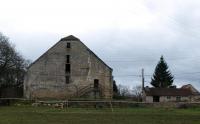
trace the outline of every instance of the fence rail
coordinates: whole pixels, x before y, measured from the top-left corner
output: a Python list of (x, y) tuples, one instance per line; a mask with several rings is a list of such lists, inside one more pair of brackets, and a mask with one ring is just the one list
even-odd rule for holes
[(15, 100), (30, 101), (34, 101), (40, 103), (52, 103), (50, 102), (59, 103), (63, 103), (67, 101), (68, 102), (83, 103), (103, 103), (107, 102), (118, 103), (131, 103), (146, 104), (162, 104), (177, 103), (181, 103), (196, 104), (200, 104), (200, 102), (153, 102), (155, 103), (149, 102), (139, 102), (127, 100), (43, 100), (45, 101), (41, 100), (31, 100), (23, 98), (0, 98), (0, 100)]
[(160, 107), (167, 107), (176, 108), (179, 106), (183, 106), (183, 105), (187, 107), (199, 107), (200, 109), (200, 102), (176, 102), (158, 103), (150, 103), (142, 102), (128, 101), (124, 101), (106, 100), (93, 100), (89, 101), (77, 100), (71, 101), (73, 100), (61, 100), (47, 101), (43, 101), (29, 100), (22, 98), (0, 98), (0, 106), (2, 102), (3, 104), (1, 105), (10, 105), (10, 103), (14, 102), (19, 103), (17, 102), (21, 103), (25, 102), (26, 103), (30, 103), (30, 105), (37, 106), (62, 106), (62, 108), (65, 107), (85, 108), (98, 107), (112, 108), (123, 107)]

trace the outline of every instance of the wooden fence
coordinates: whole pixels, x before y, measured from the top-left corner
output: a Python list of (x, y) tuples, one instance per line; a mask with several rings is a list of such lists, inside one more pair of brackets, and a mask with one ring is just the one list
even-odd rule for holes
[(0, 88), (0, 98), (22, 98), (23, 96), (23, 88)]

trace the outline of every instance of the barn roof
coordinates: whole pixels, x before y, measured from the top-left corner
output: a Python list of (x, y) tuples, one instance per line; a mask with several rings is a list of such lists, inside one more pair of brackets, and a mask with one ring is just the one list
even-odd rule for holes
[(59, 41), (68, 41), (69, 40), (74, 41), (78, 40), (79, 41), (81, 40), (76, 37), (72, 35), (70, 35), (68, 36), (63, 38)]
[(149, 96), (188, 96), (195, 95), (192, 91), (188, 89), (174, 88), (145, 88), (144, 90), (146, 95)]

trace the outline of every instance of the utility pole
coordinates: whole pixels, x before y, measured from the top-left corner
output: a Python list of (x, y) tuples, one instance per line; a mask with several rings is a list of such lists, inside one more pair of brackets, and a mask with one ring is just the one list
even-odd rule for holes
[(142, 69), (142, 91), (144, 88), (144, 80), (145, 82), (144, 73), (144, 69)]

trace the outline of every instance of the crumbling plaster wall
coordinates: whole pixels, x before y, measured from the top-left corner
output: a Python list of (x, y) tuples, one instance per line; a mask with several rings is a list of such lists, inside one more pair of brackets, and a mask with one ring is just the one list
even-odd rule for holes
[[(81, 42), (77, 40), (76, 41), (61, 41), (51, 48), (44, 54), (34, 63), (29, 68), (25, 78), (24, 89), (24, 93), (25, 97), (30, 99), (43, 98), (48, 98), (65, 99), (69, 98), (78, 92), (77, 90), (81, 88), (94, 83), (94, 79), (98, 79), (100, 85), (104, 87), (103, 94), (104, 98), (112, 98), (112, 70), (107, 66), (91, 51)], [(71, 72), (70, 75), (70, 83), (66, 85), (65, 78), (65, 74), (66, 76), (65, 69), (66, 59), (66, 55), (70, 55)], [(71, 44), (71, 48), (66, 48), (68, 42)]]

